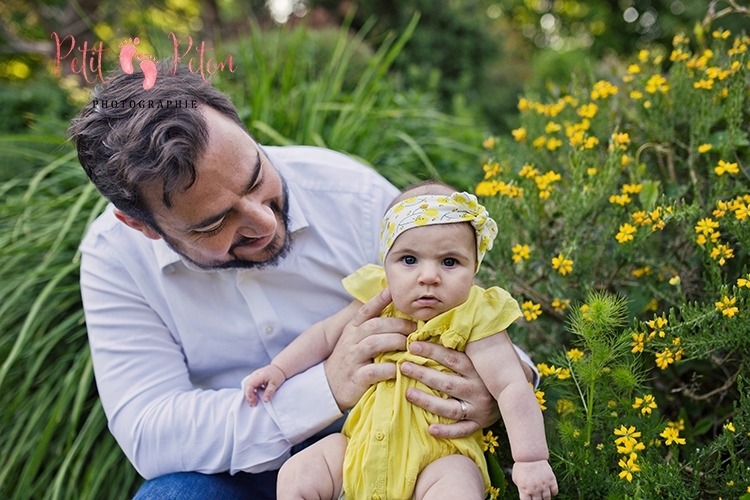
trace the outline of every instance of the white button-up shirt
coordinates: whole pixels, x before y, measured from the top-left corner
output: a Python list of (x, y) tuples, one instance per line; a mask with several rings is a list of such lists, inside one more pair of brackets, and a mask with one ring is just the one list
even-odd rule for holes
[(277, 266), (262, 269), (202, 271), (186, 265), (162, 240), (151, 240), (115, 219), (111, 207), (92, 225), (82, 244), (81, 288), (97, 384), (111, 432), (139, 473), (147, 479), (177, 471), (193, 470), (206, 473), (246, 471), (255, 472), (278, 468), (288, 456), (291, 446), (306, 439), (342, 416), (332, 395), (321, 364), (287, 381), (268, 403), (252, 408), (245, 401), (239, 384), (243, 377), (265, 364), (305, 329), (351, 302), (340, 281), (365, 263), (378, 263), (378, 234), (383, 213), (398, 191), (377, 173), (344, 155), (310, 146), (265, 149), (271, 162), (288, 183), (292, 250)]

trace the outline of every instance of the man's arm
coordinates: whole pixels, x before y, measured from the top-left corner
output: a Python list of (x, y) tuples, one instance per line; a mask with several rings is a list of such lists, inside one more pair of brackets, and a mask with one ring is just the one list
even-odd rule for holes
[[(341, 416), (328, 388), (321, 364), (288, 381), (269, 405), (252, 408), (246, 404), (241, 389), (202, 390), (192, 385), (183, 348), (145, 297), (155, 290), (142, 290), (111, 248), (98, 246), (90, 242), (82, 247), (81, 287), (98, 389), (113, 435), (138, 472), (147, 479), (178, 471), (197, 471), (207, 473), (242, 470), (256, 472), (278, 468), (288, 456), (291, 446), (314, 434)], [(209, 343), (211, 332), (206, 332)]]

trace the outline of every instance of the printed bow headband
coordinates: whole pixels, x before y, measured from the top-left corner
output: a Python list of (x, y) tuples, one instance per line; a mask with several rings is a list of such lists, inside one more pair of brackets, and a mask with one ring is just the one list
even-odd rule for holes
[(400, 234), (409, 229), (427, 225), (470, 222), (476, 231), (477, 255), (477, 269), (487, 251), (491, 249), (494, 240), (497, 234), (497, 225), (491, 217), (485, 207), (478, 203), (476, 196), (465, 192), (457, 193), (448, 196), (442, 195), (424, 195), (408, 198), (396, 204), (387, 211), (381, 224), (380, 241), (380, 257), (383, 262), (393, 243)]

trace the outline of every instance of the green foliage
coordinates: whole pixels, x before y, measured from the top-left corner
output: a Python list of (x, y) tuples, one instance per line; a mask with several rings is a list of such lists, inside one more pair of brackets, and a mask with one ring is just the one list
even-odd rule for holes
[(457, 118), (437, 111), (435, 100), (430, 94), (401, 90), (397, 80), (385, 75), (417, 26), (418, 16), (414, 16), (411, 23), (400, 36), (389, 34), (374, 52), (364, 41), (374, 22), (368, 24), (354, 36), (348, 35), (348, 24), (337, 31), (326, 30), (314, 31), (305, 29), (264, 31), (253, 29), (249, 40), (225, 45), (225, 50), (235, 56), (238, 69), (235, 73), (223, 72), (219, 86), (232, 96), (249, 130), (264, 144), (306, 144), (326, 147), (352, 155), (371, 165), (397, 185), (402, 186), (427, 177), (439, 178), (462, 189), (469, 188), (479, 177), (472, 165), (479, 151), (480, 131), (470, 120)]
[(737, 498), (750, 488), (748, 397), (736, 381), (748, 373), (750, 346), (750, 271), (747, 264), (750, 253), (750, 93), (749, 36), (718, 29), (710, 31), (709, 46), (692, 51), (689, 38), (677, 36), (670, 54), (645, 49), (615, 69), (608, 79), (575, 79), (568, 85), (551, 86), (553, 93), (520, 98), (521, 123), (510, 138), (488, 138), (485, 178), (476, 189), (500, 227), (513, 228), (500, 234), (486, 260), (484, 280), (500, 284), (520, 296), (525, 319), (510, 334), (533, 349), (543, 379), (539, 396), (545, 403), (552, 463), (560, 481), (561, 498), (649, 498), (655, 493), (661, 498)]

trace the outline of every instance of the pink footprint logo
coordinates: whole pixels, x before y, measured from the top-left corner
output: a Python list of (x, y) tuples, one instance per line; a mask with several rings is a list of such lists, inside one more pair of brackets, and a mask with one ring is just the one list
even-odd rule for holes
[(122, 70), (127, 74), (132, 74), (134, 70), (132, 61), (137, 51), (136, 45), (140, 42), (139, 38), (137, 38), (124, 40), (119, 46), (120, 50), (119, 59)]
[(133, 74), (134, 70), (133, 61), (134, 57), (140, 60), (139, 66), (144, 75), (143, 87), (146, 91), (150, 89), (154, 86), (157, 76), (156, 60), (152, 55), (138, 53), (136, 46), (140, 41), (138, 37), (131, 39), (129, 38), (120, 43), (119, 47), (120, 49), (119, 57), (120, 65), (124, 73), (129, 74)]
[(137, 56), (141, 61), (139, 66), (144, 75), (143, 88), (147, 90), (151, 89), (155, 83), (157, 75), (156, 59), (152, 56), (147, 54), (138, 54)]

